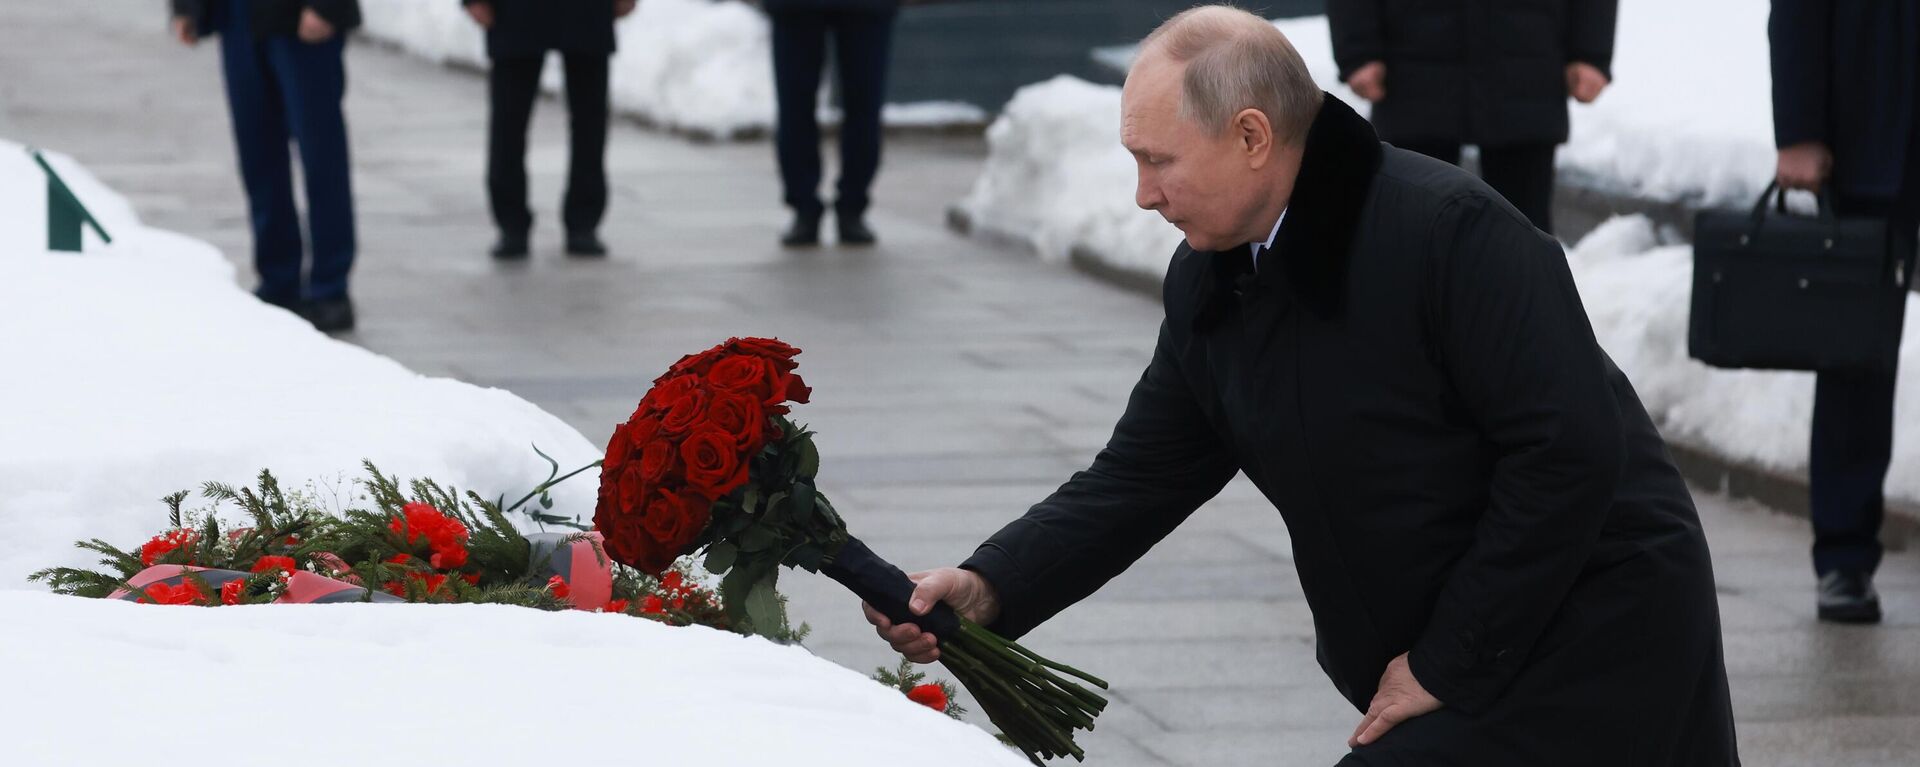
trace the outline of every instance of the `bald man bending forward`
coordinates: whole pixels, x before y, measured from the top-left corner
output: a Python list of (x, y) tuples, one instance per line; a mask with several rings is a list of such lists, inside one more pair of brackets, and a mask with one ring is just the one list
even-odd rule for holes
[[(920, 573), (916, 601), (942, 600), (1005, 636), (1017, 637), (1087, 596), (1135, 561), (1242, 471), (1282, 513), (1316, 629), (1320, 666), (1359, 713), (1344, 765), (1721, 767), (1738, 764), (1710, 556), (1689, 492), (1628, 380), (1597, 345), (1560, 247), (1479, 180), (1448, 164), (1379, 143), (1366, 120), (1316, 88), (1287, 40), (1260, 18), (1216, 6), (1179, 15), (1148, 39), (1124, 89), (1122, 139), (1139, 161), (1139, 205), (1158, 211), (1187, 235), (1167, 271), (1159, 344), (1110, 440), (1091, 466), (987, 541), (962, 566)], [(938, 657), (932, 637), (868, 611), (883, 637), (916, 661)]]

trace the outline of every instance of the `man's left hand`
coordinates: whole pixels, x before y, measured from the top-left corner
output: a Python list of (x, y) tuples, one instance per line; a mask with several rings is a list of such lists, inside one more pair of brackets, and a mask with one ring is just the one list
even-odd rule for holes
[(1573, 62), (1566, 65), (1565, 76), (1569, 95), (1582, 104), (1593, 103), (1610, 83), (1609, 79), (1599, 68), (1584, 62)]
[(320, 43), (332, 38), (336, 32), (335, 26), (311, 8), (305, 8), (302, 13), (298, 30), (298, 35), (301, 40), (308, 43)]
[(1403, 653), (1388, 664), (1366, 714), (1356, 728), (1348, 743), (1349, 749), (1373, 743), (1398, 724), (1441, 708), (1444, 704), (1426, 691), (1411, 672), (1407, 654)]
[(623, 18), (632, 13), (637, 8), (637, 0), (614, 0), (614, 13), (616, 18)]

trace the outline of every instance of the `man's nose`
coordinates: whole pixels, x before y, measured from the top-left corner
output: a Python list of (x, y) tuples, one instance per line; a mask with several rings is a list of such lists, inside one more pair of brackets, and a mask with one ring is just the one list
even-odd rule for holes
[(1138, 182), (1136, 193), (1136, 204), (1141, 208), (1147, 210), (1156, 210), (1165, 204), (1165, 199), (1158, 184), (1143, 175)]

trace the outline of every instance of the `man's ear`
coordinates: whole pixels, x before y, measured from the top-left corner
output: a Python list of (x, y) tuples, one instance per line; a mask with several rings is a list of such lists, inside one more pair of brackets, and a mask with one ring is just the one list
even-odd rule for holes
[(1250, 169), (1259, 170), (1272, 160), (1275, 147), (1273, 129), (1266, 115), (1260, 110), (1249, 108), (1241, 111), (1235, 116), (1231, 128), (1246, 157)]

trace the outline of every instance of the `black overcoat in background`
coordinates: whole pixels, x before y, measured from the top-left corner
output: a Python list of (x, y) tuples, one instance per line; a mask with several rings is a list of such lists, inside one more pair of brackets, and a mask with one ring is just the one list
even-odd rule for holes
[(486, 33), (487, 52), (491, 58), (528, 58), (555, 51), (589, 54), (612, 54), (616, 49), (613, 0), (461, 0), (463, 5), (486, 3), (493, 7), (495, 23)]
[(1385, 99), (1374, 105), (1372, 117), (1381, 137), (1393, 143), (1449, 142), (1487, 146), (1566, 142), (1569, 128), (1565, 66), (1572, 61), (1587, 62), (1610, 74), (1617, 0), (1328, 0), (1328, 14), (1335, 58), (1342, 81), (1369, 60), (1386, 62)]
[(1409, 651), (1412, 673), (1447, 707), (1404, 723), (1344, 764), (1713, 767), (1738, 764), (1710, 556), (1688, 490), (1632, 387), (1596, 343), (1561, 249), (1476, 178), (1451, 165), (1382, 145), (1363, 118), (1329, 95), (1309, 132), (1303, 165), (1275, 246), (1254, 275), (1245, 246), (1224, 252), (1177, 251), (1164, 286), (1165, 318), (1155, 352), (1107, 446), (1086, 470), (985, 542), (965, 564), (997, 587), (1003, 611), (992, 629), (1016, 638), (1097, 589), (1135, 561), (1242, 471), (1282, 513), (1314, 622), (1320, 666), (1356, 709), (1365, 710), (1390, 659)]
[[(279, 35), (293, 35), (297, 33), (301, 15), (305, 9), (311, 8), (321, 17), (336, 27), (339, 33), (345, 33), (359, 27), (362, 22), (362, 15), (358, 0), (244, 0), (253, 3), (249, 17), (254, 39), (260, 40)], [(170, 0), (171, 16), (191, 18), (197, 36), (204, 38), (214, 36), (218, 31), (214, 16), (217, 4), (233, 0)]]
[(1775, 144), (1782, 148), (1814, 140), (1826, 144), (1834, 155), (1833, 182), (1840, 194), (1862, 198), (1892, 199), (1900, 193), (1915, 119), (1920, 119), (1920, 3), (1913, 0), (1885, 0), (1881, 2), (1833, 2), (1829, 0), (1773, 0), (1769, 23)]

